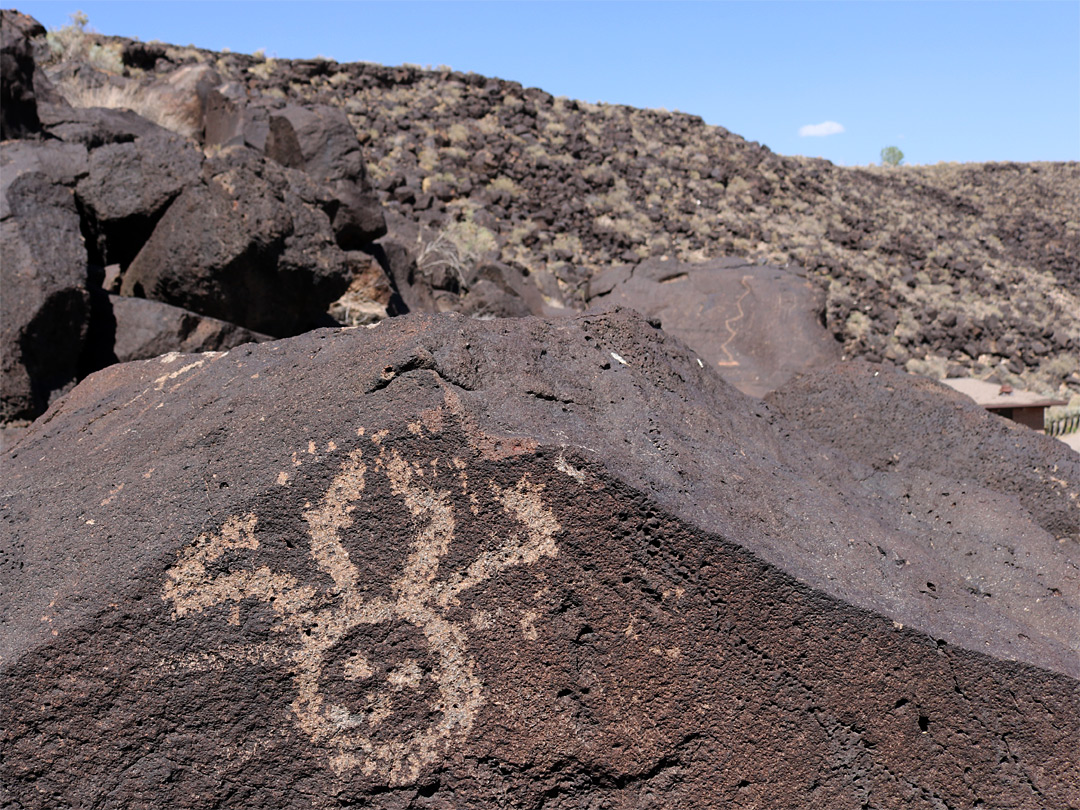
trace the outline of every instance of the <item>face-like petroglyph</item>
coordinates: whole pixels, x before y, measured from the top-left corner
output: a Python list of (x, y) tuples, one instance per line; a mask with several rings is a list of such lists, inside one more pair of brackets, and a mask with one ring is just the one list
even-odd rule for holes
[[(239, 605), (247, 599), (268, 603), (274, 616), (274, 631), (283, 636), (276, 657), (291, 671), (296, 692), (290, 708), (297, 724), (313, 742), (330, 752), (330, 764), (339, 775), (357, 771), (396, 786), (415, 781), (422, 767), (438, 760), (452, 741), (464, 739), (484, 702), (483, 687), (469, 652), (466, 625), (448, 619), (466, 591), (510, 568), (557, 555), (555, 537), (561, 527), (542, 499), (542, 487), (524, 476), (512, 487), (486, 483), (486, 499), (519, 527), (454, 571), (439, 571), (457, 535), (452, 490), (437, 488), (433, 459), (420, 464), (383, 445), (384, 431), (373, 435), (370, 458), (360, 448), (347, 453), (323, 498), (303, 511), (311, 563), (332, 582), (327, 589), (301, 583), (296, 577), (253, 564), (251, 554), (260, 546), (255, 534), (258, 517), (251, 513), (228, 518), (217, 533), (205, 533), (184, 549), (168, 573), (161, 598), (172, 604), (175, 619), (224, 607), (226, 620), (238, 624)], [(388, 596), (365, 597), (360, 575), (343, 542), (370, 475), (383, 475), (417, 527), (400, 573), (391, 583)], [(478, 513), (477, 487), (458, 458), (446, 465), (453, 473), (442, 480), (459, 484), (472, 512)], [(426, 701), (426, 711), (405, 715), (400, 707)], [(336, 688), (350, 683), (363, 685), (363, 689)]]

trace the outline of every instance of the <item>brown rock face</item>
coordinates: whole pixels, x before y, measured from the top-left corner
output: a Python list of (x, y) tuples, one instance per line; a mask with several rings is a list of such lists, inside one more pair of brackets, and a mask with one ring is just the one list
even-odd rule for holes
[(68, 179), (86, 153), (50, 143), (31, 150), (16, 142), (5, 141), (0, 151), (3, 178), (0, 182), (0, 347), (0, 422), (34, 417), (43, 412), (53, 396), (75, 384), (79, 358), (87, 335), (90, 300), (86, 287), (87, 259), (75, 199), (71, 189), (56, 178)]
[(779, 267), (752, 264), (740, 259), (723, 259), (699, 264), (651, 260), (632, 266), (615, 267), (591, 279), (590, 302), (630, 307), (659, 322), (667, 332), (680, 338), (728, 381), (746, 394), (759, 397), (787, 382), (794, 375), (839, 361), (842, 347), (824, 327), (825, 294), (806, 277)]
[(26, 137), (40, 130), (33, 84), (34, 63), (30, 38), (44, 34), (44, 28), (32, 18), (13, 10), (0, 10), (0, 103), (0, 140)]
[[(1080, 499), (1071, 495), (1070, 487), (1080, 480), (1080, 457), (1064, 443), (1006, 419), (987, 415), (986, 410), (944, 384), (919, 376), (903, 374), (890, 367), (854, 361), (803, 376), (768, 396), (767, 401), (823, 445), (831, 446), (880, 475), (910, 482), (921, 475), (945, 475), (996, 494), (999, 501), (1016, 501), (1020, 510), (1029, 514), (1048, 533), (1067, 542), (1080, 542)], [(906, 499), (934, 497), (934, 493), (911, 492)]]
[[(946, 596), (935, 614), (894, 563), (830, 581), (850, 561), (833, 542), (902, 544), (906, 529), (880, 500), (868, 499), (844, 461), (802, 439), (778, 413), (737, 393), (672, 340), (629, 313), (611, 312), (550, 323), (534, 319), (480, 323), (454, 316), (412, 317), (210, 354), (167, 357), (115, 366), (91, 376), (41, 418), (4, 460), (0, 586), (0, 745), (4, 799), (20, 807), (668, 807), (1068, 807), (1078, 803), (1078, 685), (1046, 623), (1048, 599), (991, 607), (980, 597)], [(1028, 645), (1012, 646), (993, 636), (1027, 616)], [(963, 555), (933, 561), (943, 584), (964, 574)], [(1046, 570), (1070, 600), (1067, 573)], [(871, 593), (885, 594), (885, 608), (867, 609)]]

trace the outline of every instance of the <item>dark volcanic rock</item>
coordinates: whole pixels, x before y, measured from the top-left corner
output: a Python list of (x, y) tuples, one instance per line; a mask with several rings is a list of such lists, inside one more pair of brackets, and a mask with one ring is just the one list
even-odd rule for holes
[(340, 245), (347, 249), (359, 248), (385, 234), (387, 230), (381, 208), (368, 183), (361, 150), (354, 131), (343, 110), (322, 105), (307, 106), (287, 105), (270, 114), (266, 154), (284, 165), (302, 168), (317, 181), (332, 188), (339, 203), (332, 215), (333, 227)]
[(940, 383), (921, 377), (900, 373), (890, 367), (854, 361), (803, 376), (768, 396), (767, 400), (817, 441), (841, 451), (852, 459), (895, 480), (909, 483), (903, 497), (913, 511), (938, 499), (954, 500), (954, 493), (936, 493), (910, 484), (919, 475), (945, 476), (994, 492), (996, 497), (1016, 504), (1018, 511), (1028, 512), (1046, 532), (1075, 544), (1080, 542), (1080, 499), (1071, 494), (1080, 476), (1080, 457), (1064, 443), (990, 413), (969, 398)]
[(56, 144), (38, 145), (25, 142), (4, 142), (0, 156), (3, 172), (0, 188), (0, 273), (2, 277), (0, 344), (2, 367), (0, 398), (0, 421), (33, 418), (43, 412), (54, 394), (74, 384), (88, 326), (87, 255), (80, 229), (80, 220), (72, 190), (63, 182), (71, 182), (85, 166), (85, 150)]
[(658, 319), (665, 330), (683, 340), (722, 376), (745, 393), (759, 397), (783, 384), (794, 375), (840, 360), (841, 346), (822, 325), (826, 297), (817, 286), (798, 274), (778, 267), (751, 264), (738, 259), (724, 259), (702, 264), (685, 264), (673, 261), (649, 260), (635, 266), (622, 266), (600, 273), (590, 281), (590, 302), (632, 307), (651, 319)]
[[(92, 323), (90, 341), (94, 349), (103, 356), (110, 357), (109, 362), (124, 362), (151, 358), (171, 352), (191, 353), (229, 350), (245, 343), (271, 340), (270, 336), (252, 332), (236, 325), (156, 301), (109, 295), (107, 311)], [(103, 368), (108, 362), (98, 363), (96, 368)]]
[[(238, 109), (262, 114), (263, 133), (245, 131), (207, 159), (191, 138), (201, 136), (219, 101), (233, 103), (217, 89), (230, 90), (210, 66), (194, 64), (146, 78), (138, 90), (124, 77), (106, 74), (87, 63), (64, 61), (53, 72), (71, 99), (90, 98), (139, 97), (139, 110), (183, 134), (171, 131), (128, 109), (84, 108), (70, 105), (34, 63), (31, 38), (45, 32), (27, 16), (4, 11), (4, 139), (42, 131), (44, 138), (4, 142), (4, 368), (2, 421), (35, 417), (45, 409), (52, 394), (115, 358), (234, 345), (228, 333), (237, 328), (280, 336), (335, 322), (326, 311), (353, 283), (369, 256), (355, 251), (386, 230), (381, 210), (368, 185), (359, 144), (343, 112), (330, 107), (286, 105), (267, 99)], [(101, 284), (104, 268), (112, 267), (122, 292), (193, 311), (182, 318), (144, 317), (154, 307), (142, 307), (135, 338), (115, 319)], [(125, 48), (129, 63), (168, 62), (168, 54), (160, 48)], [(190, 335), (199, 316), (226, 322)], [(91, 309), (98, 320), (91, 346), (83, 346)], [(365, 317), (385, 317), (385, 303), (371, 300)], [(244, 146), (248, 138), (259, 141), (257, 151)], [(178, 338), (174, 346), (162, 342), (169, 334)]]
[(295, 334), (321, 322), (330, 303), (346, 290), (351, 279), (347, 256), (336, 243), (325, 208), (333, 202), (325, 190), (300, 172), (281, 167), (261, 157), (245, 146), (227, 147), (203, 166), (204, 181), (186, 188), (162, 216), (149, 240), (126, 270), (120, 291), (125, 295), (152, 298), (276, 336)]
[(381, 207), (369, 184), (361, 150), (354, 131), (343, 111), (324, 105), (303, 106), (277, 103), (268, 99), (248, 100), (240, 90), (232, 93), (226, 87), (210, 92), (205, 113), (205, 142), (209, 145), (248, 145), (284, 166), (305, 171), (316, 181), (332, 191), (336, 203), (330, 211), (334, 231), (339, 244), (343, 249), (359, 249), (385, 234), (387, 230)]
[(41, 104), (40, 111), (43, 124), (50, 135), (68, 143), (81, 144), (89, 149), (95, 149), (102, 145), (128, 143), (144, 136), (152, 136), (162, 128), (130, 110), (101, 108), (73, 108), (61, 99), (58, 103)]
[(165, 208), (188, 186), (199, 181), (202, 158), (200, 151), (189, 141), (162, 128), (156, 127), (141, 136), (125, 142), (105, 144), (90, 151), (88, 175), (80, 181), (77, 191), (89, 221), (87, 228), (97, 236), (97, 253), (101, 264), (129, 265), (147, 240)]
[(15, 10), (0, 10), (0, 140), (5, 140), (26, 137), (40, 131), (34, 87), (35, 66), (30, 38), (45, 34), (45, 29), (35, 20)]
[[(19, 806), (371, 807), (1076, 806), (1080, 709), (1069, 619), (1075, 614), (1075, 549), (1032, 550), (1031, 560), (1071, 607), (1057, 614), (1051, 598), (980, 598), (958, 588), (971, 560), (948, 550), (898, 566), (892, 556), (921, 537), (851, 475), (848, 462), (800, 437), (780, 415), (734, 391), (672, 339), (631, 315), (614, 312), (552, 322), (528, 319), (482, 323), (454, 316), (398, 318), (369, 329), (326, 331), (215, 355), (173, 356), (114, 366), (90, 377), (34, 424), (4, 461), (0, 587), (0, 727), (5, 795)], [(980, 521), (985, 543), (997, 542), (1013, 529), (991, 505)], [(1019, 589), (1038, 586), (1030, 570), (1001, 563), (997, 574)], [(940, 584), (933, 598), (913, 588), (931, 569)]]

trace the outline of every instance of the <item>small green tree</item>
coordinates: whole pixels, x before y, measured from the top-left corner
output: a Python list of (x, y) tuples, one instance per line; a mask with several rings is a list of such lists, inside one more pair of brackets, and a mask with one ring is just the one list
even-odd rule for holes
[(905, 157), (903, 153), (897, 146), (887, 146), (881, 150), (880, 156), (883, 165), (891, 166), (895, 167), (900, 165)]

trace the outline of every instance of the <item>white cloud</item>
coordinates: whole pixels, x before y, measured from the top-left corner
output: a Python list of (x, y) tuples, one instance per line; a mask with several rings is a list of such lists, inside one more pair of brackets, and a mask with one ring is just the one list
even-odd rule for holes
[(843, 133), (845, 130), (842, 124), (832, 121), (827, 121), (822, 123), (802, 126), (798, 131), (799, 137), (817, 137), (826, 136)]

